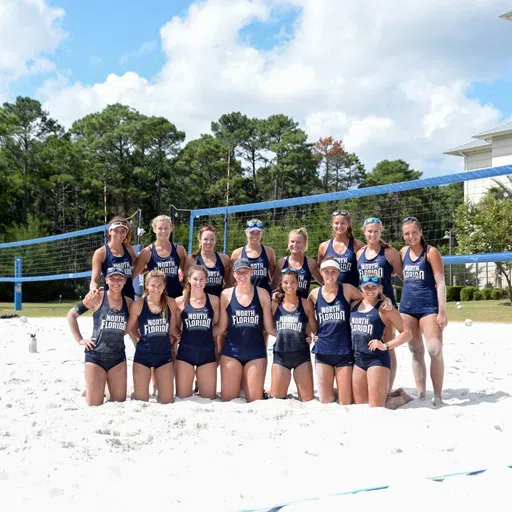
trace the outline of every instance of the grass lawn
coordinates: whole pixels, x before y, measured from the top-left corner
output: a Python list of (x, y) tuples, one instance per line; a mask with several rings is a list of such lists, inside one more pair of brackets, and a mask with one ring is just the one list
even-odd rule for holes
[[(466, 319), (469, 318), (476, 322), (512, 323), (512, 307), (504, 305), (509, 302), (505, 300), (496, 301), (490, 300), (488, 301), (479, 301), (463, 302), (461, 311), (456, 309), (456, 303), (452, 302), (447, 304), (447, 310), (449, 321), (458, 322), (462, 322)], [(70, 308), (74, 306), (77, 302), (49, 303), (24, 303), (22, 312), (17, 312), (18, 316), (37, 317), (65, 317)], [(0, 303), (0, 315), (15, 313), (13, 309), (13, 303)]]

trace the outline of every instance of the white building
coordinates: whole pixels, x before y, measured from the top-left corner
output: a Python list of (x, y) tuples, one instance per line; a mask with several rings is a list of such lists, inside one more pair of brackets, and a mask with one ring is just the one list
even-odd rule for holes
[[(464, 157), (464, 167), (466, 171), (512, 164), (512, 121), (473, 136), (474, 140), (445, 152), (444, 154)], [(465, 182), (465, 198), (474, 201), (478, 201), (487, 190), (496, 185), (495, 181), (507, 182), (507, 176), (496, 178), (489, 178)]]

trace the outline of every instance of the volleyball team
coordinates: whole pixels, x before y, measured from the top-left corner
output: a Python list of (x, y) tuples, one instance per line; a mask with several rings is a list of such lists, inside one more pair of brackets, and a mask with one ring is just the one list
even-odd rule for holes
[[(217, 398), (217, 368), (220, 364), (221, 399), (227, 402), (244, 394), (248, 402), (269, 397), (286, 399), (292, 375), (301, 401), (314, 399), (312, 351), (314, 355), (319, 397), (321, 403), (360, 404), (396, 408), (413, 399), (401, 389), (392, 390), (398, 364), (394, 349), (405, 343), (409, 345), (418, 399), (425, 399), (426, 385), (425, 345), (430, 357), (430, 371), (434, 392), (433, 405), (441, 405), (444, 369), (441, 334), (447, 324), (443, 262), (437, 249), (426, 243), (417, 217), (406, 217), (401, 224), (405, 245), (399, 252), (381, 239), (383, 225), (378, 218), (366, 218), (363, 226), (364, 242), (354, 238), (349, 211), (332, 212), (332, 238), (320, 244), (317, 260), (306, 256), (308, 236), (305, 228), (291, 230), (288, 237), (288, 255), (276, 261), (275, 250), (262, 244), (264, 226), (257, 218), (246, 222), (246, 245), (235, 250), (230, 257), (215, 251), (216, 235), (214, 226), (203, 226), (198, 234), (199, 250), (187, 256), (184, 248), (169, 241), (173, 227), (170, 217), (160, 215), (151, 222), (156, 239), (137, 256), (130, 244), (131, 233), (128, 221), (115, 216), (108, 225), (108, 242), (93, 253), (90, 292), (67, 316), (74, 339), (85, 348), (86, 401), (90, 405), (101, 405), (106, 397), (114, 402), (127, 399), (127, 368), (124, 337), (127, 333), (135, 344), (132, 399), (148, 401), (152, 382), (157, 401), (165, 403), (194, 394), (211, 399)], [(270, 390), (264, 390), (268, 335), (275, 336)], [(80, 314), (93, 310), (93, 334), (84, 339), (77, 322)], [(136, 300), (132, 281), (145, 272), (144, 296)], [(391, 278), (396, 275), (404, 282), (398, 311)], [(321, 286), (310, 290), (313, 279)], [(106, 284), (99, 287), (102, 275)]]

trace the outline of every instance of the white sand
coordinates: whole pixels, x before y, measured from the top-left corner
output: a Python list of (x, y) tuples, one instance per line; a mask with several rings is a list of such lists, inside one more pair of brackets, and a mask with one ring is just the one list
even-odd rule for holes
[[(0, 321), (0, 493), (3, 505), (11, 504), (21, 510), (51, 506), (56, 510), (104, 510), (117, 503), (127, 510), (159, 506), (192, 510), (230, 510), (258, 508), (309, 498), (318, 498), (372, 486), (389, 485), (387, 490), (335, 497), (291, 505), (284, 510), (337, 510), (347, 506), (352, 510), (452, 510), (507, 510), (512, 476), (512, 430), (512, 326), (490, 324), (452, 324), (447, 328), (445, 347), (446, 372), (445, 385), (446, 406), (440, 409), (415, 401), (396, 411), (356, 406), (320, 405), (317, 400), (304, 404), (296, 400), (270, 400), (247, 404), (241, 399), (227, 404), (195, 397), (164, 406), (153, 402), (148, 404), (132, 401), (89, 409), (80, 395), (84, 387), (82, 351), (70, 337), (65, 319), (29, 320), (25, 325), (16, 319)], [(408, 348), (397, 348), (399, 367), (396, 384), (414, 393)], [(447, 478), (442, 483), (430, 481), (425, 477), (484, 468), (490, 470), (480, 475)], [(28, 353), (28, 332), (37, 330), (39, 354)], [(82, 333), (87, 333), (92, 321), (81, 318)], [(128, 343), (128, 355), (133, 356), (133, 347)]]

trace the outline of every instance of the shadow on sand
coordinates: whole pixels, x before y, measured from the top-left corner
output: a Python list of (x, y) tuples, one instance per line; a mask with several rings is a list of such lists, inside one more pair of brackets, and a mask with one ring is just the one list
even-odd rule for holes
[[(512, 396), (504, 391), (497, 391), (489, 393), (483, 391), (479, 392), (465, 388), (461, 388), (455, 389), (451, 388), (443, 389), (443, 399), (445, 403), (444, 407), (458, 406), (456, 407), (475, 405), (482, 403), (496, 403)], [(427, 392), (427, 398), (423, 401), (416, 398), (416, 388), (402, 388), (408, 393), (416, 399), (401, 407), (404, 408), (418, 408), (425, 407), (434, 408), (431, 402), (433, 396), (431, 392)]]

